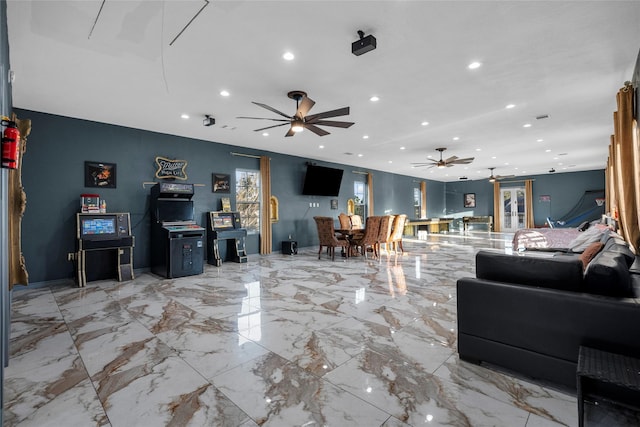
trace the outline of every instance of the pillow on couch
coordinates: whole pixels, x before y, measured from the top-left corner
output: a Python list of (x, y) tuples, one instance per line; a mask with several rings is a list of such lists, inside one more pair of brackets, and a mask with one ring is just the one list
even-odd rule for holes
[(581, 233), (573, 240), (568, 244), (569, 250), (572, 252), (583, 252), (591, 243), (598, 242), (601, 238), (604, 230), (600, 229), (596, 227), (590, 227), (585, 231)]
[(583, 264), (583, 269), (584, 267), (585, 271), (588, 265), (604, 247), (604, 243), (597, 241), (599, 242), (594, 242), (589, 245), (582, 253), (579, 257)]

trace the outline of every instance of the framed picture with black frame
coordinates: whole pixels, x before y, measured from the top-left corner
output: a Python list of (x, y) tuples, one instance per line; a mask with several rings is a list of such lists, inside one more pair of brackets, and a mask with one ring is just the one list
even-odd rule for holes
[(212, 191), (215, 193), (230, 193), (230, 174), (222, 174), (212, 173)]
[(474, 193), (465, 193), (464, 196), (464, 208), (475, 208), (476, 206), (476, 194)]
[(110, 188), (116, 188), (116, 163), (108, 163), (85, 161), (84, 164), (84, 179), (85, 187)]

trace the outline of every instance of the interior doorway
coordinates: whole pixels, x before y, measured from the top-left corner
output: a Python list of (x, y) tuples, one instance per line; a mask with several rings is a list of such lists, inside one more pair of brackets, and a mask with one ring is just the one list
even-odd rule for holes
[(502, 219), (501, 230), (507, 232), (514, 232), (519, 229), (525, 228), (526, 220), (526, 206), (525, 191), (523, 187), (513, 187), (511, 188), (504, 188), (500, 189), (502, 202), (500, 206)]

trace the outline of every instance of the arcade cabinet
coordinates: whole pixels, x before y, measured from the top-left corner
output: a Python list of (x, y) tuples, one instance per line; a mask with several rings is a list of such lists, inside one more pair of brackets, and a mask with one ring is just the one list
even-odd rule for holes
[(203, 274), (204, 247), (205, 241), (204, 237), (205, 229), (197, 224), (194, 220), (194, 202), (191, 200), (194, 194), (194, 188), (193, 184), (167, 182), (161, 182), (151, 187), (151, 268), (152, 272), (167, 278), (172, 278)]
[(207, 241), (208, 249), (207, 260), (210, 265), (221, 266), (223, 261), (220, 254), (219, 245), (220, 240), (227, 240), (227, 253), (232, 253), (232, 259), (238, 263), (247, 263), (247, 257), (245, 243), (245, 238), (247, 235), (247, 230), (241, 227), (241, 221), (239, 212), (233, 212), (213, 211), (208, 214)]
[(76, 259), (77, 265), (77, 279), (79, 287), (84, 287), (88, 281), (112, 278), (117, 271), (117, 281), (130, 280), (134, 279), (133, 264), (133, 256), (134, 238), (131, 234), (130, 217), (129, 213), (77, 213), (77, 230), (78, 250)]

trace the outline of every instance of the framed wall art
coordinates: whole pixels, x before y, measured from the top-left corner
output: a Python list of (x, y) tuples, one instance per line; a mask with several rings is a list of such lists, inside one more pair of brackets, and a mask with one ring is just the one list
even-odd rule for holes
[(85, 181), (85, 187), (112, 188), (116, 188), (116, 164), (112, 163), (106, 163), (85, 161), (84, 173)]
[(467, 208), (475, 208), (476, 206), (476, 194), (474, 193), (465, 193), (464, 196), (464, 207)]
[(212, 173), (212, 191), (215, 193), (230, 193), (230, 174), (222, 174)]

